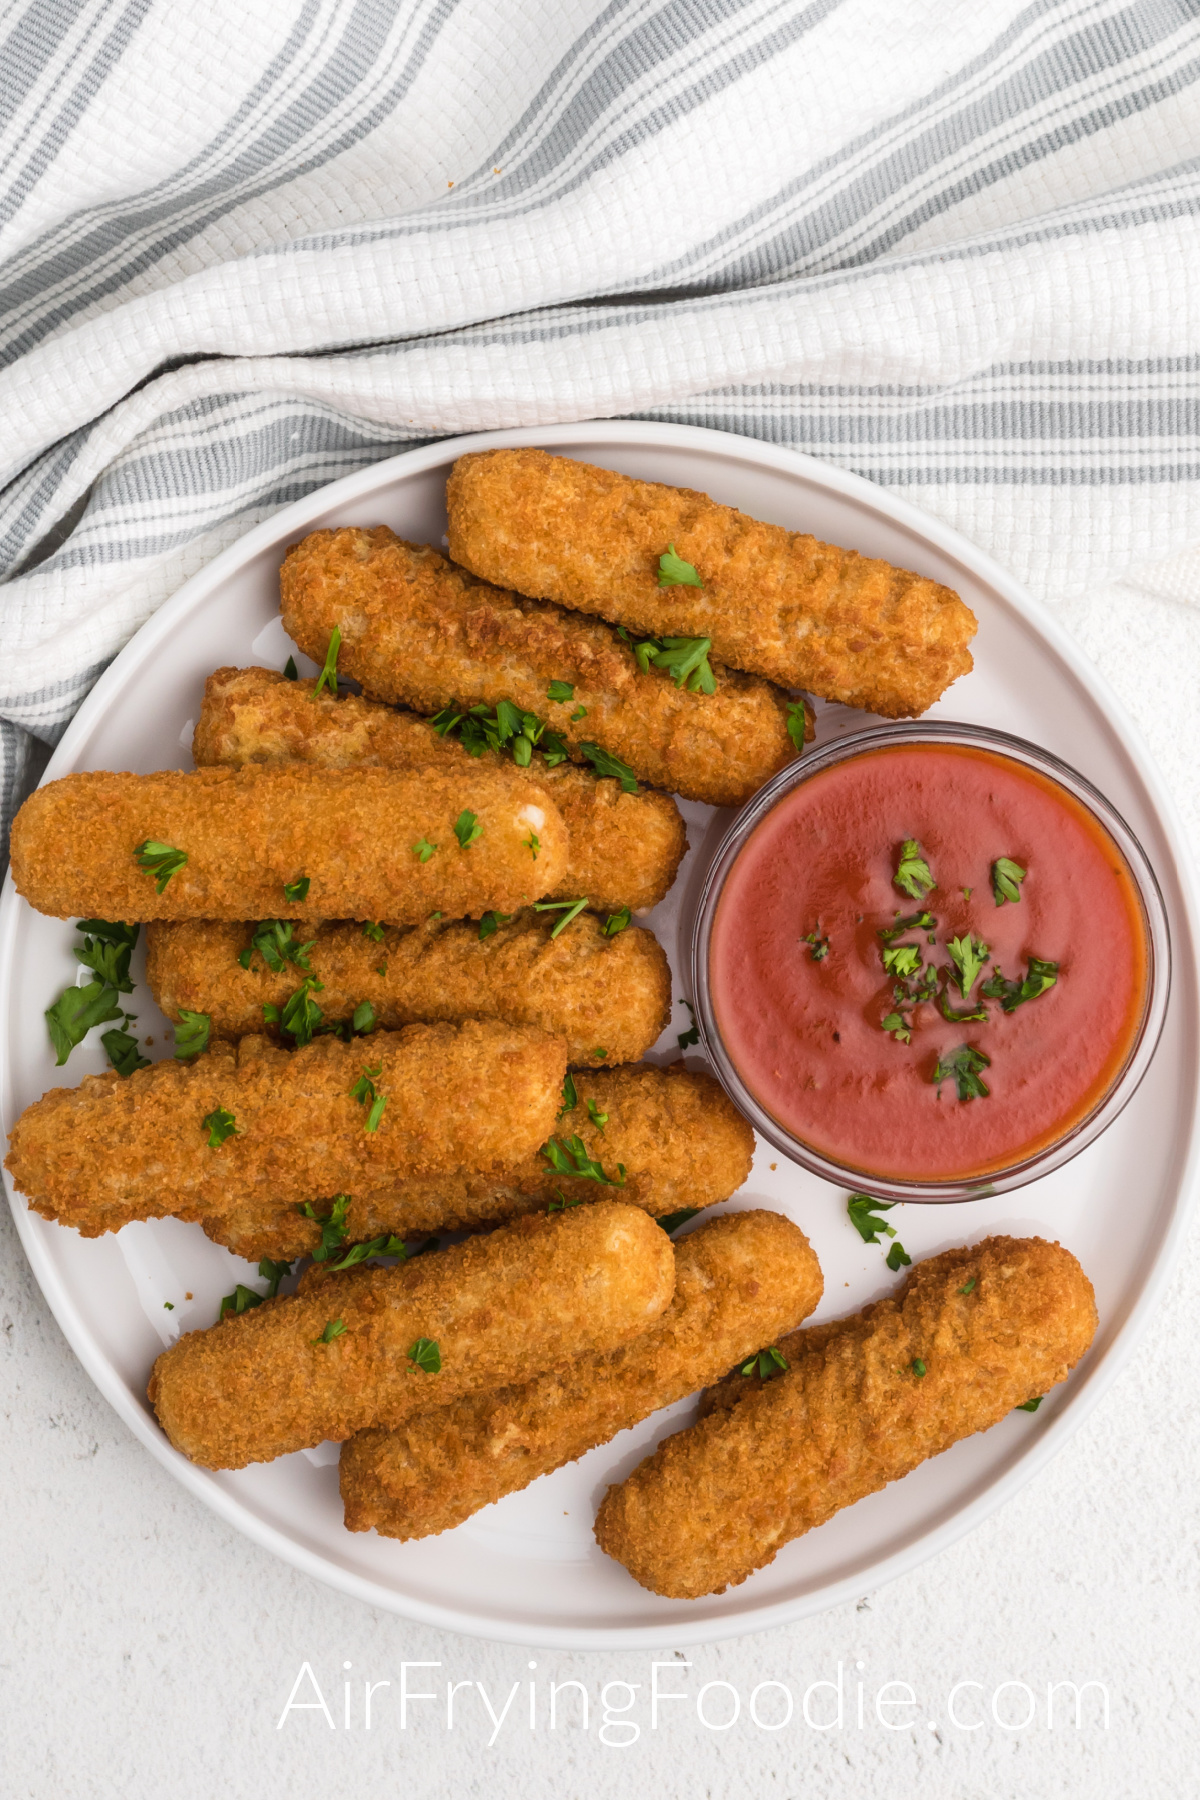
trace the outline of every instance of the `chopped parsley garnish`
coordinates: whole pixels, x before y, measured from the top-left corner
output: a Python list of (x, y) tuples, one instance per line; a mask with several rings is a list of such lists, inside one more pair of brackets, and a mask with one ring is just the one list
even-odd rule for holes
[(579, 704), (570, 716), (570, 723), (578, 723), (588, 715), (588, 709)]
[(631, 909), (626, 905), (606, 918), (602, 931), (604, 937), (611, 938), (625, 930), (631, 923)]
[(382, 1064), (372, 1068), (365, 1068), (350, 1091), (351, 1097), (363, 1105), (369, 1105), (369, 1111), (364, 1130), (373, 1133), (377, 1131), (388, 1101), (388, 1096), (378, 1094), (375, 1085), (382, 1075)]
[(925, 1362), (919, 1358), (914, 1358), (909, 1365), (914, 1375), (922, 1379), (927, 1374), (927, 1368)]
[(534, 902), (535, 912), (561, 911), (564, 916), (556, 922), (550, 934), (551, 940), (555, 939), (589, 904), (588, 896), (584, 896), (576, 900), (550, 901)]
[(156, 894), (162, 895), (170, 879), (187, 864), (188, 856), (186, 852), (157, 841), (148, 839), (138, 846), (134, 853), (139, 869), (156, 877)]
[(897, 1235), (895, 1229), (874, 1214), (892, 1209), (896, 1203), (879, 1200), (864, 1193), (858, 1192), (850, 1195), (847, 1202), (848, 1217), (866, 1244), (880, 1243), (881, 1232), (894, 1239)]
[(208, 1047), (211, 1027), (210, 1015), (180, 1008), (179, 1020), (175, 1027), (175, 1057), (180, 1060), (187, 1060), (202, 1053)]
[(311, 1342), (315, 1345), (327, 1345), (346, 1333), (347, 1328), (341, 1318), (327, 1322), (321, 1334)]
[(369, 1033), (374, 1029), (376, 1022), (376, 1015), (372, 1004), (365, 1000), (358, 1004), (353, 1013), (351, 1021), (352, 1030), (356, 1033), (363, 1034)]
[(56, 1052), (56, 1066), (63, 1066), (71, 1052), (95, 1025), (123, 1018), (123, 1010), (119, 1002), (117, 989), (96, 979), (82, 987), (68, 987), (45, 1013), (49, 1035)]
[(375, 1256), (397, 1257), (402, 1260), (407, 1259), (408, 1253), (403, 1241), (390, 1233), (386, 1233), (366, 1242), (354, 1245), (342, 1259), (329, 1265), (332, 1271), (341, 1271), (354, 1267)]
[(442, 1366), (438, 1342), (421, 1336), (411, 1347), (408, 1353), (408, 1359), (424, 1372), (431, 1374), (440, 1372)]
[(953, 964), (952, 980), (964, 998), (968, 998), (972, 988), (990, 957), (989, 946), (968, 932), (965, 937), (951, 939), (947, 948)]
[(1037, 1396), (1023, 1403), (1020, 1403), (1016, 1410), (1023, 1410), (1032, 1413), (1037, 1411), (1041, 1403), (1044, 1396)]
[(623, 1164), (618, 1163), (618, 1175), (615, 1179), (605, 1173), (600, 1162), (591, 1158), (581, 1138), (577, 1134), (562, 1140), (552, 1136), (539, 1152), (556, 1173), (574, 1178), (591, 1179), (602, 1185), (621, 1187), (625, 1184), (626, 1172)]
[(625, 792), (634, 793), (639, 792), (637, 780), (632, 769), (625, 763), (596, 743), (581, 743), (578, 747), (579, 751), (592, 765), (598, 776), (616, 778)]
[(894, 978), (906, 979), (918, 973), (922, 963), (922, 954), (919, 946), (890, 946), (883, 948), (881, 954), (885, 971)]
[(418, 858), (422, 864), (427, 863), (435, 853), (439, 846), (430, 842), (423, 836), (417, 843), (411, 846), (412, 854)]
[(501, 924), (509, 922), (514, 915), (508, 915), (494, 910), (490, 910), (482, 915), (479, 921), (478, 934), (480, 942), (485, 940), (496, 932)]
[[(150, 1066), (149, 1060), (140, 1054), (136, 1037), (121, 1028), (115, 1028), (102, 1034), (101, 1041), (110, 1062), (120, 1076), (126, 1078), (138, 1069)], [(127, 1024), (134, 1022), (134, 1016), (125, 1015)]]
[(922, 854), (920, 844), (915, 840), (904, 840), (896, 871), (893, 877), (893, 884), (913, 899), (920, 900), (936, 886), (927, 862)]
[(807, 715), (805, 706), (802, 701), (788, 703), (787, 732), (797, 752), (803, 752), (807, 739)]
[(576, 1109), (578, 1102), (578, 1097), (572, 1073), (568, 1070), (564, 1078), (562, 1089), (562, 1097), (563, 1103), (555, 1118), (560, 1119), (567, 1113)]
[(508, 700), (501, 700), (494, 710), (482, 703), (467, 709), (451, 703), (431, 720), (435, 730), (441, 737), (456, 731), (463, 746), (472, 756), (479, 757), (489, 750), (499, 753), (508, 752), (519, 766), (529, 766), (534, 747), (539, 749), (549, 767), (554, 767), (566, 760), (568, 753), (565, 741), (534, 714), (524, 711)]
[(277, 1024), (294, 1039), (294, 1047), (300, 1048), (309, 1044), (324, 1018), (323, 1009), (309, 997), (312, 991), (322, 991), (324, 986), (314, 975), (307, 975), (282, 1008), (272, 1003), (265, 1003), (262, 1009), (265, 1022)]
[(682, 1208), (675, 1212), (657, 1217), (655, 1221), (667, 1234), (671, 1235), (691, 1219), (699, 1214), (702, 1208)]
[(586, 1104), (590, 1123), (602, 1134), (609, 1119), (610, 1115), (599, 1111), (593, 1098), (589, 1097)]
[(208, 1131), (208, 1147), (213, 1148), (219, 1147), (231, 1136), (237, 1132), (234, 1115), (224, 1107), (217, 1107), (202, 1120), (202, 1129)]
[(893, 1272), (897, 1272), (901, 1267), (911, 1265), (912, 1260), (897, 1238), (889, 1247), (885, 1261), (888, 1268)]
[(1009, 857), (1000, 857), (991, 865), (991, 874), (993, 893), (996, 905), (1000, 906), (1007, 902), (1017, 903), (1021, 900), (1020, 885), (1026, 877), (1027, 871)]
[(907, 1043), (911, 1042), (912, 1032), (911, 1025), (898, 1011), (892, 1011), (881, 1022), (881, 1028), (894, 1036), (897, 1042)]
[(523, 846), (529, 849), (531, 854), (532, 859), (536, 861), (540, 848), (540, 839), (537, 833), (531, 831), (529, 837), (522, 840)]
[(308, 1202), (299, 1205), (297, 1210), (321, 1227), (320, 1242), (311, 1254), (315, 1262), (327, 1261), (331, 1251), (343, 1244), (347, 1236), (346, 1219), (350, 1203), (350, 1195), (340, 1194), (332, 1198), (330, 1214), (325, 1219), (318, 1215), (312, 1203)]
[(294, 881), (284, 885), (284, 894), (287, 901), (291, 903), (301, 903), (307, 898), (312, 880), (307, 876), (301, 876)]
[(757, 1372), (760, 1380), (764, 1382), (781, 1372), (785, 1372), (789, 1367), (788, 1361), (776, 1347), (771, 1346), (755, 1354), (741, 1368), (742, 1376), (750, 1376)]
[(554, 1191), (556, 1198), (551, 1200), (547, 1207), (547, 1213), (550, 1214), (579, 1206), (583, 1203), (577, 1198), (568, 1199), (557, 1187)]
[(295, 681), (298, 679), (298, 669), (293, 655), (289, 655), (283, 670), (283, 674), (286, 680)]
[(958, 1010), (951, 1006), (948, 992), (944, 990), (938, 996), (939, 1008), (945, 1018), (951, 1023), (981, 1022), (986, 1021), (989, 1015), (986, 1007), (980, 1004), (972, 1008)]
[(285, 1261), (275, 1261), (267, 1256), (258, 1263), (258, 1274), (269, 1281), (269, 1285), (265, 1298), (270, 1299), (277, 1295), (281, 1281), (291, 1273), (293, 1263)]
[(802, 936), (801, 941), (807, 943), (810, 947), (811, 959), (815, 962), (821, 961), (828, 955), (830, 944), (829, 936), (821, 936), (815, 928), (814, 930)]
[(602, 1047), (597, 1047), (590, 1053), (593, 1058), (599, 1061), (606, 1059), (608, 1053), (606, 1049)]
[(165, 1310), (174, 1310), (174, 1303), (168, 1302), (164, 1302), (163, 1305)]
[(658, 569), (658, 586), (665, 587), (676, 585), (685, 585), (701, 588), (703, 584), (694, 566), (678, 555), (673, 544), (669, 544), (667, 551), (660, 555)]
[(886, 941), (890, 941), (910, 930), (916, 930), (928, 933), (935, 932), (938, 921), (927, 911), (921, 911), (902, 917), (897, 917), (891, 927), (881, 928), (876, 934)]
[(133, 984), (129, 972), (131, 955), (139, 936), (140, 926), (94, 919), (79, 920), (76, 929), (85, 935), (83, 946), (74, 950), (76, 959), (95, 974), (99, 979), (121, 993), (133, 993)]
[(709, 695), (716, 692), (715, 679), (708, 658), (711, 642), (709, 638), (690, 638), (669, 636), (664, 638), (647, 638), (633, 645), (634, 654), (642, 673), (648, 673), (651, 665), (662, 669), (673, 677), (676, 687)]
[(574, 685), (560, 680), (552, 680), (549, 684), (547, 690), (547, 698), (556, 703), (568, 702), (574, 698)]
[(677, 1036), (677, 1042), (680, 1050), (699, 1045), (699, 1029), (695, 1021), (694, 1007), (684, 999), (679, 1002), (686, 1007), (692, 1019), (692, 1024), (687, 1030)]
[(316, 683), (312, 696), (315, 700), (326, 687), (336, 699), (337, 693), (337, 664), (341, 641), (340, 629), (335, 625), (332, 631), (322, 669)]
[(957, 1290), (960, 1295), (969, 1295), (974, 1289), (977, 1284), (977, 1278), (972, 1275), (964, 1285)]
[(1027, 975), (1022, 981), (1006, 980), (998, 966), (995, 972), (981, 988), (981, 995), (1000, 1000), (1002, 1011), (1010, 1013), (1023, 1003), (1041, 996), (1057, 983), (1059, 964), (1030, 956)]
[(483, 834), (483, 829), (478, 823), (476, 814), (465, 808), (460, 814), (454, 825), (454, 833), (461, 848), (465, 850), (475, 843)]
[(381, 924), (371, 921), (367, 921), (362, 924), (362, 934), (370, 940), (376, 943), (383, 943), (385, 935), (384, 930)]
[(981, 1078), (980, 1072), (989, 1067), (991, 1059), (983, 1052), (963, 1043), (938, 1061), (931, 1078), (938, 1089), (939, 1099), (942, 1083), (953, 1078), (959, 1101), (968, 1101), (978, 1097), (988, 1097), (990, 1090)]
[(238, 1316), (262, 1304), (263, 1296), (243, 1284), (239, 1283), (235, 1288), (234, 1292), (223, 1297), (220, 1303), (218, 1323), (223, 1322), (229, 1315)]
[(258, 952), (272, 972), (281, 973), (289, 962), (305, 970), (309, 970), (308, 952), (314, 947), (315, 939), (300, 945), (296, 940), (294, 922), (273, 919), (260, 922), (253, 933), (250, 944), (239, 955), (237, 960), (243, 969), (249, 969), (254, 952)]

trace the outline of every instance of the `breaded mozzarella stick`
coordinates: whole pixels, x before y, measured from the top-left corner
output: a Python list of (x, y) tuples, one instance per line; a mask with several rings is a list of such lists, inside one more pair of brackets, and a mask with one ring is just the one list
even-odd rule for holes
[(437, 909), (449, 916), (478, 916), (493, 907), (510, 912), (558, 886), (568, 861), (566, 824), (544, 788), (519, 790), (485, 769), (421, 772), (275, 767), (136, 774), (102, 772), (74, 774), (45, 785), (26, 800), (12, 825), (12, 871), (19, 892), (42, 913), (146, 922), (154, 919), (339, 918), (415, 924)]
[[(301, 982), (310, 978), (321, 984), (310, 994), (327, 1021), (350, 1020), (363, 1002), (369, 1003), (376, 1025), (391, 1030), (412, 1022), (496, 1016), (567, 1038), (569, 1062), (589, 1062), (597, 1045), (605, 1047), (610, 1065), (636, 1060), (654, 1043), (670, 1017), (670, 972), (665, 955), (650, 932), (630, 927), (608, 938), (603, 921), (590, 911), (580, 914), (554, 937), (563, 913), (524, 910), (480, 938), (491, 922), (431, 920), (410, 929), (377, 928), (368, 936), (359, 924), (326, 924), (293, 932), (285, 947), (302, 956), (303, 967), (278, 956), (271, 927), (262, 939), (279, 968), (273, 970), (253, 943), (254, 926), (194, 921), (152, 924), (147, 930), (147, 980), (163, 1012), (176, 1021), (184, 1009), (209, 1015), (213, 1033), (230, 1038), (263, 1031), (263, 1005), (283, 1010)], [(247, 968), (238, 958), (249, 953)]]
[(12, 1130), (6, 1167), (34, 1210), (93, 1237), (137, 1219), (171, 1216), (206, 1223), (241, 1206), (290, 1208), (344, 1192), (369, 1191), (409, 1176), (500, 1165), (533, 1153), (553, 1130), (565, 1068), (565, 1043), (532, 1028), (470, 1020), (462, 1024), (415, 1025), (350, 1041), (324, 1036), (291, 1053), (252, 1037), (235, 1047), (219, 1044), (189, 1064), (169, 1059), (122, 1078), (114, 1072), (86, 1077), (78, 1088), (54, 1088), (26, 1108)]
[[(475, 453), (458, 459), (447, 487), (450, 555), (481, 578), (603, 617), (641, 632), (709, 637), (721, 662), (836, 701), (890, 717), (920, 715), (973, 663), (968, 647), (976, 628), (976, 618), (955, 592), (929, 579), (746, 515), (699, 492), (640, 480), (533, 448)], [(660, 585), (661, 558), (672, 549), (703, 585)]]
[[(626, 764), (641, 781), (718, 806), (740, 804), (795, 755), (785, 694), (758, 678), (714, 668), (715, 692), (708, 694), (677, 686), (665, 669), (640, 667), (633, 650), (609, 626), (482, 584), (429, 547), (406, 543), (382, 527), (315, 531), (289, 551), (280, 571), (283, 625), (305, 653), (322, 662), (336, 627), (341, 635), (338, 671), (357, 680), (368, 695), (434, 714), (450, 704), (495, 706), (505, 700), (536, 716), (562, 737), (575, 761), (585, 759), (584, 744), (594, 743)], [(554, 682), (570, 690), (569, 699), (550, 698)]]
[(645, 789), (635, 794), (624, 792), (617, 781), (567, 761), (550, 767), (539, 754), (527, 771), (488, 749), (476, 760), (455, 737), (439, 735), (429, 720), (353, 694), (316, 694), (313, 680), (289, 680), (272, 670), (222, 668), (209, 677), (193, 739), (196, 766), (302, 763), (331, 768), (380, 767), (400, 770), (484, 768), (501, 773), (519, 788), (539, 787), (549, 794), (563, 816), (569, 835), (568, 865), (552, 895), (573, 898), (586, 894), (597, 911), (645, 910), (659, 903), (670, 888), (688, 843), (682, 818), (671, 796)]
[(748, 1357), (815, 1308), (823, 1292), (820, 1267), (802, 1232), (779, 1213), (752, 1211), (721, 1216), (675, 1244), (675, 1293), (669, 1309), (639, 1337), (617, 1349), (577, 1358), (566, 1372), (463, 1398), (452, 1406), (419, 1413), (397, 1428), (374, 1428), (350, 1438), (341, 1455), (340, 1481), (347, 1528), (408, 1540), (453, 1528), (482, 1507), (520, 1488), (691, 1392), (732, 1361)]
[(781, 1547), (965, 1437), (996, 1424), (1014, 1409), (1063, 1380), (1089, 1347), (1098, 1322), (1092, 1286), (1074, 1257), (1061, 1246), (1035, 1238), (996, 1237), (915, 1264), (898, 1297), (878, 1302), (823, 1335), (822, 1346), (727, 1409), (715, 1410), (691, 1428), (669, 1438), (625, 1480), (609, 1488), (596, 1516), (596, 1541), (645, 1587), (659, 1594), (684, 1599), (724, 1591), (772, 1560)]
[(397, 1423), (416, 1409), (446, 1406), (477, 1390), (566, 1367), (580, 1355), (614, 1347), (650, 1327), (671, 1302), (675, 1266), (668, 1238), (646, 1215), (630, 1207), (606, 1205), (525, 1221), (392, 1269), (365, 1268), (306, 1280), (299, 1291), (180, 1339), (155, 1364), (148, 1392), (169, 1439), (189, 1459), (211, 1468), (236, 1468), (336, 1439), (380, 1423)]

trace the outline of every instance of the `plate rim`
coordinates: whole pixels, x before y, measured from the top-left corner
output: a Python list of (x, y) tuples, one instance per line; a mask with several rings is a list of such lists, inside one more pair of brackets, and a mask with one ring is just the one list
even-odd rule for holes
[[(1170, 1277), (1200, 1193), (1200, 1133), (1194, 1118), (1188, 1150), (1179, 1171), (1173, 1208), (1154, 1257), (1110, 1346), (1085, 1370), (1069, 1399), (1007, 1470), (953, 1514), (870, 1568), (802, 1595), (705, 1620), (684, 1618), (651, 1626), (530, 1626), (403, 1594), (332, 1562), (261, 1518), (212, 1476), (176, 1452), (115, 1370), (76, 1310), (31, 1214), (5, 1170), (5, 1188), (21, 1244), (51, 1312), (86, 1374), (137, 1439), (186, 1490), (257, 1545), (335, 1590), (417, 1623), (493, 1642), (578, 1651), (649, 1649), (715, 1643), (811, 1618), (908, 1573), (967, 1535), (1041, 1472), (1085, 1421), (1131, 1359)], [(1194, 957), (1200, 933), (1197, 873), (1183, 821), (1147, 744), (1113, 688), (1049, 611), (994, 559), (956, 530), (884, 486), (789, 447), (706, 427), (642, 420), (607, 419), (478, 432), (440, 439), (388, 457), (316, 489), (252, 527), (181, 585), (132, 636), (104, 671), (67, 727), (38, 785), (65, 773), (114, 689), (172, 633), (175, 623), (254, 557), (321, 513), (476, 450), (509, 447), (571, 448), (582, 442), (698, 450), (799, 478), (885, 515), (964, 565), (996, 591), (1054, 652), (1085, 693), (1105, 710), (1121, 735), (1130, 763), (1143, 785), (1173, 860), (1189, 944), (1177, 946), (1177, 966)], [(0, 1004), (7, 1012), (11, 947), (21, 903), (8, 870), (0, 899)], [(4, 1042), (0, 1040), (0, 1104), (9, 1084)], [(1192, 1072), (1196, 1096), (1200, 1100), (1200, 1065)]]

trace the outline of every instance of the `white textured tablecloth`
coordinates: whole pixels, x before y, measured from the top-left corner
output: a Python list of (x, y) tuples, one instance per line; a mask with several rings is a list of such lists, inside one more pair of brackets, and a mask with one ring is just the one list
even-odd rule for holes
[[(705, 423), (788, 443), (893, 485), (982, 544), (1056, 609), (1130, 706), (1194, 832), (1200, 820), (1200, 404), (1200, 7), (1192, 0), (526, 0), (23, 0), (0, 15), (0, 720), (5, 809), (107, 660), (180, 581), (269, 510), (405, 444), (466, 429), (630, 413)], [(1198, 1273), (1186, 1260), (1134, 1366), (1048, 1473), (962, 1545), (878, 1595), (792, 1630), (699, 1651), (677, 1684), (786, 1682), (907, 1680), (922, 1706), (904, 1730), (709, 1729), (683, 1704), (646, 1727), (648, 1656), (577, 1657), (476, 1645), (370, 1612), (275, 1563), (202, 1510), (133, 1444), (60, 1341), (5, 1219), (0, 1224), (0, 1458), (6, 1502), (0, 1669), (0, 1792), (44, 1800), (157, 1797), (612, 1796), (878, 1800), (1178, 1800), (1196, 1788)], [(480, 1681), (498, 1707), (514, 1683), (543, 1678), (641, 1682), (638, 1743), (604, 1748), (596, 1734), (508, 1723), (490, 1750), (478, 1695), (449, 1732), (439, 1699), (399, 1729), (395, 1694), (403, 1659), (441, 1662), (431, 1679)], [(1110, 1724), (1046, 1727), (1046, 1681), (1105, 1682)], [(1036, 1692), (1036, 1723), (1015, 1731), (987, 1711), (998, 1686), (1014, 1680)], [(387, 1681), (371, 1733), (341, 1713), (343, 1679)], [(332, 1711), (278, 1717), (303, 1661), (310, 1660)], [(960, 1679), (984, 1682), (960, 1699), (961, 1730), (946, 1721), (945, 1692)]]

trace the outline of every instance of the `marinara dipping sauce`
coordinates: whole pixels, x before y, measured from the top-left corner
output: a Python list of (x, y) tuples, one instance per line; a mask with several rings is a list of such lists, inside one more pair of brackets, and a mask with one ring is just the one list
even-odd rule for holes
[(707, 928), (707, 1011), (721, 1048), (747, 1091), (784, 1131), (826, 1161), (855, 1174), (920, 1185), (979, 1180), (1022, 1163), (1074, 1133), (1115, 1088), (1143, 1031), (1153, 958), (1146, 911), (1130, 863), (1094, 810), (1052, 776), (1013, 755), (978, 746), (973, 728), (947, 727), (931, 742), (911, 727), (799, 777), (765, 812), (725, 870)]

